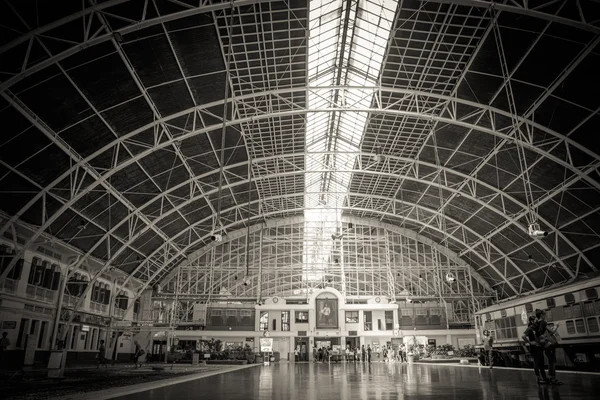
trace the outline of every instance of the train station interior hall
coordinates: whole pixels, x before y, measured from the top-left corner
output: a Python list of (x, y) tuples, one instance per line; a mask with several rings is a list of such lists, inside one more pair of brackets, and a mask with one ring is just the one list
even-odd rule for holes
[(597, 399), (600, 385), (600, 0), (0, 0), (0, 390), (6, 399), (292, 399), (296, 400), (361, 399)]

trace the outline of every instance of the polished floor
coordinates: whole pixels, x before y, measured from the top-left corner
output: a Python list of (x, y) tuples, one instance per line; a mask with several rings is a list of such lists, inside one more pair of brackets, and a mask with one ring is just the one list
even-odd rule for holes
[(339, 399), (343, 400), (432, 399), (482, 400), (501, 399), (531, 399), (556, 400), (579, 399), (600, 399), (600, 375), (564, 373), (557, 375), (566, 385), (558, 387), (537, 385), (532, 370), (493, 369), (442, 365), (417, 364), (413, 365), (376, 363), (370, 364), (273, 364), (269, 366), (260, 366), (120, 397), (125, 400), (193, 399), (246, 400), (250, 399), (265, 400), (277, 399), (302, 400), (322, 400)]

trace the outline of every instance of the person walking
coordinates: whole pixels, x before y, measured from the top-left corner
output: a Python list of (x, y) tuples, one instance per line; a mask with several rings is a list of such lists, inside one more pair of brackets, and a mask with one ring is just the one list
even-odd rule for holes
[(104, 340), (100, 340), (98, 351), (97, 360), (97, 368), (99, 368), (100, 364), (104, 364), (106, 368), (108, 367), (107, 362), (105, 355), (106, 351), (105, 345), (105, 341)]
[(364, 345), (362, 345), (361, 354), (361, 361), (364, 362), (366, 361), (366, 350)]
[(134, 357), (134, 361), (136, 368), (137, 368), (142, 366), (140, 362), (138, 361), (140, 356), (141, 357), (144, 353), (144, 350), (141, 348), (140, 344), (136, 341), (134, 341), (135, 349)]
[(371, 363), (371, 355), (372, 351), (370, 345), (368, 345), (367, 350), (367, 359), (368, 363)]
[(564, 383), (556, 379), (556, 348), (557, 342), (555, 337), (559, 324), (557, 324), (553, 327), (549, 328), (546, 320), (546, 314), (544, 310), (536, 309), (536, 313), (535, 332), (536, 340), (542, 347), (548, 361), (548, 382), (554, 385), (561, 385)]
[(535, 332), (535, 328), (536, 318), (532, 316), (529, 319), (528, 325), (522, 337), (523, 341), (529, 346), (529, 351), (533, 359), (534, 367), (534, 372), (537, 378), (537, 384), (544, 384), (548, 383), (545, 372), (544, 361), (544, 354), (543, 349), (536, 339)]
[(484, 336), (483, 341), (484, 353), (486, 357), (486, 360), (491, 370), (493, 367), (493, 345), (494, 339), (490, 335), (490, 334), (489, 330), (484, 330)]
[(7, 331), (2, 333), (2, 338), (0, 338), (0, 368), (5, 368), (6, 366), (7, 360), (7, 356), (8, 348), (11, 344), (10, 339), (7, 337), (8, 335)]

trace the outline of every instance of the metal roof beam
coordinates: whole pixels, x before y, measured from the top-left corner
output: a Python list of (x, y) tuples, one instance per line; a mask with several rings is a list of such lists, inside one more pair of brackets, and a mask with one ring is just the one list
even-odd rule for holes
[[(158, 24), (189, 17), (195, 15), (223, 9), (230, 8), (232, 4), (237, 7), (241, 7), (259, 3), (270, 3), (278, 0), (231, 0), (233, 1), (212, 4), (202, 3), (196, 7), (180, 11), (150, 19), (146, 19), (141, 6), (139, 15), (143, 18), (113, 32), (126, 35)], [(83, 50), (88, 48), (108, 41), (113, 39), (113, 34), (105, 34), (103, 35), (88, 37), (80, 43), (77, 44), (66, 50), (25, 69), (0, 84), (0, 92), (3, 92), (14, 84), (31, 75), (49, 66)], [(56, 28), (53, 23), (42, 28), (45, 31)], [(27, 40), (31, 40), (35, 36), (32, 31), (21, 43)], [(64, 24), (72, 21), (65, 19)]]
[[(546, 0), (546, 4), (540, 4), (540, 2), (534, 2), (535, 6), (530, 5), (528, 0), (504, 0), (504, 2), (483, 0), (427, 0), (431, 3), (456, 4), (461, 5), (486, 9), (491, 9), (529, 16), (569, 26), (596, 34), (600, 34), (600, 28), (586, 22), (580, 14), (580, 19), (570, 19), (541, 11), (545, 6), (553, 4), (557, 2), (556, 0)], [(562, 0), (563, 4), (573, 0)]]

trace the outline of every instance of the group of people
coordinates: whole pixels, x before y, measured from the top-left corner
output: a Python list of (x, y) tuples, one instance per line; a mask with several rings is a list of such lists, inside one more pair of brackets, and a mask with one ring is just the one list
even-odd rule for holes
[[(535, 373), (537, 378), (538, 384), (544, 384), (549, 383), (555, 385), (562, 385), (563, 383), (556, 378), (556, 341), (554, 336), (559, 325), (558, 323), (552, 328), (549, 327), (545, 319), (546, 315), (545, 311), (537, 309), (535, 313), (536, 317), (529, 317), (528, 326), (522, 337), (526, 344), (528, 344), (530, 353), (533, 359)], [(544, 354), (548, 360), (548, 377), (545, 375)]]
[[(407, 362), (407, 349), (405, 344), (401, 344), (397, 350), (395, 350), (390, 346), (383, 347), (383, 360), (386, 362)], [(351, 349), (348, 345), (346, 352), (347, 355), (353, 355), (353, 361), (364, 362), (371, 363), (371, 358), (372, 350), (370, 345), (362, 345), (362, 347), (355, 347)], [(331, 348), (324, 346), (320, 348), (313, 346), (313, 358), (315, 362), (328, 362), (332, 352)]]
[(388, 346), (384, 348), (383, 352), (384, 362), (407, 362), (407, 353), (405, 344), (402, 343), (396, 351), (392, 347)]
[[(546, 314), (544, 310), (536, 309), (535, 316), (530, 316), (528, 320), (528, 325), (522, 337), (523, 340), (529, 348), (529, 351), (533, 359), (534, 369), (538, 384), (545, 384), (562, 385), (563, 383), (556, 378), (556, 340), (555, 335), (559, 325), (557, 324), (551, 328), (546, 321)], [(483, 339), (484, 357), (491, 370), (494, 364), (493, 353), (493, 338), (488, 330), (485, 330)], [(548, 374), (546, 376), (544, 354), (548, 361)]]

